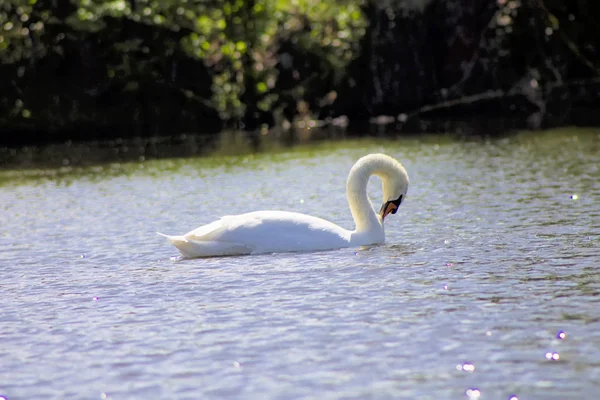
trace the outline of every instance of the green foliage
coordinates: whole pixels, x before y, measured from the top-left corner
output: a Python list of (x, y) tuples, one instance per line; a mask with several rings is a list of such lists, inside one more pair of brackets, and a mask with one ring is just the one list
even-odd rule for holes
[[(62, 0), (58, 2), (38, 0), (5, 0), (0, 7), (0, 61), (17, 72), (16, 81), (37, 61), (43, 59), (50, 53), (59, 55), (65, 50), (60, 46), (65, 37), (84, 43), (93, 35), (110, 38), (111, 34), (107, 19), (128, 20), (158, 29), (166, 29), (179, 34), (179, 46), (188, 56), (204, 63), (212, 76), (212, 98), (208, 99), (224, 121), (236, 121), (243, 117), (248, 102), (255, 102), (260, 110), (269, 110), (278, 100), (281, 92), (278, 86), (279, 73), (277, 68), (280, 42), (292, 40), (300, 53), (318, 54), (325, 62), (325, 74), (334, 74), (345, 67), (356, 55), (359, 39), (364, 35), (366, 24), (360, 9), (362, 2), (306, 0), (233, 0), (229, 1), (211, 0), (191, 1), (179, 0)], [(143, 65), (138, 61), (136, 66), (130, 66), (132, 53), (148, 52), (148, 43), (133, 37), (115, 42), (113, 50), (118, 54), (111, 59), (121, 59), (119, 63), (105, 66), (107, 78), (129, 79), (125, 75), (132, 74), (153, 76), (154, 65)], [(26, 99), (19, 98), (11, 107), (13, 116), (20, 113), (22, 118), (32, 117)], [(133, 77), (128, 77), (134, 81), (127, 83), (128, 91), (135, 91), (137, 83)], [(154, 54), (161, 58), (170, 54)], [(305, 83), (300, 80), (296, 85), (301, 86)]]
[(288, 1), (280, 0), (246, 1), (237, 0), (220, 2), (220, 7), (196, 8), (185, 13), (185, 23), (193, 32), (182, 41), (188, 53), (203, 60), (215, 73), (213, 84), (214, 101), (223, 118), (236, 119), (242, 117), (245, 108), (241, 101), (243, 93), (256, 92), (259, 109), (267, 110), (278, 98), (278, 48), (282, 40), (293, 38), (302, 52), (318, 53), (324, 56), (332, 70), (341, 69), (356, 55), (357, 47), (355, 43), (364, 35), (365, 23), (357, 3), (342, 4), (331, 1), (305, 0)]
[(600, 76), (600, 34), (594, 17), (600, 12), (599, 0), (486, 0), (469, 4), (456, 0), (223, 0), (1, 0), (0, 7), (0, 128), (1, 132), (66, 132), (67, 137), (95, 128), (99, 135), (150, 135), (181, 132), (215, 132), (226, 124), (254, 129), (265, 123), (337, 115), (354, 115), (365, 120), (374, 115), (418, 108), (436, 101), (481, 93), (490, 89), (521, 90), (541, 108), (545, 100), (538, 95), (566, 82)]

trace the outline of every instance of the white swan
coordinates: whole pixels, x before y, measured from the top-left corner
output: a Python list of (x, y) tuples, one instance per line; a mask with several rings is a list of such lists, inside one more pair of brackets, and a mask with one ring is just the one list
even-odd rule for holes
[[(389, 214), (395, 214), (407, 192), (409, 180), (406, 170), (398, 161), (384, 154), (370, 154), (359, 159), (351, 169), (347, 182), (347, 198), (356, 226), (355, 230), (350, 231), (324, 219), (300, 213), (280, 211), (258, 211), (239, 215), (225, 216), (218, 220), (193, 230), (183, 236), (171, 236), (162, 234), (187, 258), (238, 255), (299, 251), (314, 251), (385, 243), (383, 220)], [(374, 210), (367, 194), (367, 184), (371, 174), (381, 178), (383, 187), (383, 204), (379, 213)]]

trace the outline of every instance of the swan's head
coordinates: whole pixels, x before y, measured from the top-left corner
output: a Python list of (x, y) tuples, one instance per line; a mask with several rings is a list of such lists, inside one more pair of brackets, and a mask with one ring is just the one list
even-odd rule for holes
[(384, 155), (383, 164), (384, 167), (376, 173), (381, 177), (383, 186), (383, 203), (379, 213), (382, 221), (390, 214), (395, 214), (406, 196), (409, 183), (409, 178), (405, 168), (399, 162), (392, 158)]
[(387, 215), (396, 213), (398, 208), (402, 202), (405, 195), (401, 194), (400, 194), (398, 198), (394, 200), (389, 200), (384, 203), (381, 208), (379, 214), (382, 220), (384, 220)]

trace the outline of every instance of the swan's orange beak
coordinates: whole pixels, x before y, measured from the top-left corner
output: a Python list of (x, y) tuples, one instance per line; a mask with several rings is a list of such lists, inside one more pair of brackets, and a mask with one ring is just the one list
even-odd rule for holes
[(384, 203), (380, 210), (379, 214), (382, 220), (383, 221), (387, 215), (391, 214), (395, 214), (398, 208), (402, 202), (403, 196), (404, 195), (400, 195), (398, 199), (394, 200), (388, 201)]
[(384, 220), (387, 215), (391, 213), (395, 214), (398, 208), (398, 206), (393, 202), (389, 202), (389, 201), (383, 205), (382, 206), (379, 214), (382, 220)]

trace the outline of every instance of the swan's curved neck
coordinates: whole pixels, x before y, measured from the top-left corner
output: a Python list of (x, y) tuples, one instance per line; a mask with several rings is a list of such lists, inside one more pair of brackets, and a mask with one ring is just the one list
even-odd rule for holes
[(379, 170), (377, 165), (370, 163), (362, 163), (354, 166), (350, 172), (347, 183), (347, 196), (350, 209), (356, 225), (355, 233), (363, 233), (377, 231), (381, 231), (383, 227), (381, 219), (373, 208), (367, 193), (367, 185), (371, 175), (376, 175), (384, 177), (383, 171)]

